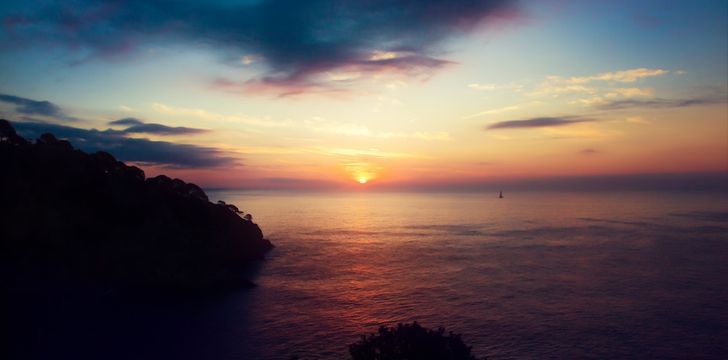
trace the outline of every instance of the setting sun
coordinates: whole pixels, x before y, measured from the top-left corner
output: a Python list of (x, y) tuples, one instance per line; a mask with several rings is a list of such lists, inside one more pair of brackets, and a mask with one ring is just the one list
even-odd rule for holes
[(356, 180), (361, 184), (366, 184), (368, 181), (368, 179), (363, 177), (361, 177)]

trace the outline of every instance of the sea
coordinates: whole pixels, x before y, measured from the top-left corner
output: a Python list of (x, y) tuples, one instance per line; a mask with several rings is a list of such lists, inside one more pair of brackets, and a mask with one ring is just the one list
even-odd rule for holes
[[(478, 358), (503, 359), (728, 359), (728, 192), (511, 192), (498, 199), (498, 193), (380, 193), (365, 191), (340, 193), (209, 191), (210, 200), (223, 200), (250, 214), (275, 247), (249, 274), (256, 287), (207, 297), (202, 300), (107, 307), (92, 314), (49, 320), (49, 347), (65, 358), (80, 358), (100, 352), (108, 358), (151, 359), (348, 359), (348, 345), (381, 327), (416, 321), (423, 326), (459, 333)], [(64, 322), (75, 322), (73, 333), (64, 332)], [(84, 352), (78, 353), (78, 343), (86, 344)]]

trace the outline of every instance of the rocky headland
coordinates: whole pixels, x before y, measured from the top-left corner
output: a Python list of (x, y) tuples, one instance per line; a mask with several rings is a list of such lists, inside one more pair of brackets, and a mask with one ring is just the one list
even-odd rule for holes
[(192, 290), (250, 285), (250, 281), (241, 274), (273, 246), (264, 238), (260, 228), (234, 206), (220, 202), (212, 204), (202, 189), (196, 185), (164, 176), (146, 178), (142, 169), (124, 164), (105, 151), (88, 154), (76, 149), (68, 142), (45, 133), (33, 143), (17, 135), (10, 122), (0, 119), (0, 249), (4, 287), (9, 290), (24, 291), (35, 288), (60, 287), (74, 287), (98, 289), (177, 289)]

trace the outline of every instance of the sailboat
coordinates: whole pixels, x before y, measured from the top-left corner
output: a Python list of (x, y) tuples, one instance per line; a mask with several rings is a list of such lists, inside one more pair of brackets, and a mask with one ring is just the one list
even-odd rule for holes
[(503, 193), (504, 192), (500, 191), (499, 196), (499, 198), (503, 198)]

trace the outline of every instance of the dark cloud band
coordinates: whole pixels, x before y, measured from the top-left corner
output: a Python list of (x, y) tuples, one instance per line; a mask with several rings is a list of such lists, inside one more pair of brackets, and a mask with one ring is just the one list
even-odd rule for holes
[(160, 124), (152, 123), (146, 123), (142, 120), (135, 118), (124, 118), (109, 122), (110, 125), (121, 126), (128, 126), (121, 132), (128, 133), (140, 133), (160, 135), (191, 135), (204, 133), (209, 130), (195, 128), (183, 127), (172, 127)]
[(194, 128), (182, 127), (171, 127), (164, 125), (160, 124), (148, 123), (127, 127), (129, 128), (122, 130), (126, 133), (144, 133), (148, 134), (169, 135), (190, 135), (203, 133), (208, 130)]
[(15, 111), (20, 114), (27, 115), (36, 115), (52, 117), (59, 119), (71, 121), (76, 121), (77, 118), (69, 116), (57, 105), (48, 101), (41, 101), (15, 96), (14, 95), (0, 94), (0, 102), (3, 102), (15, 105)]
[(598, 108), (602, 110), (617, 110), (635, 108), (659, 109), (666, 108), (675, 108), (716, 104), (719, 103), (725, 103), (727, 99), (716, 97), (708, 97), (704, 98), (680, 99), (663, 99), (659, 98), (642, 100), (638, 99), (633, 99), (617, 100), (605, 103), (599, 105)]
[(177, 168), (202, 168), (228, 166), (236, 164), (236, 159), (228, 156), (218, 149), (185, 144), (179, 144), (161, 141), (152, 141), (147, 139), (131, 138), (125, 137), (126, 132), (114, 130), (88, 130), (63, 125), (29, 122), (14, 122), (13, 125), (19, 134), (27, 138), (35, 139), (44, 133), (51, 133), (62, 139), (67, 139), (75, 146), (87, 152), (106, 151), (112, 154), (120, 160), (141, 163), (155, 164)]
[(548, 127), (563, 126), (592, 121), (593, 119), (570, 117), (537, 117), (539, 118), (534, 118), (522, 120), (513, 120), (498, 122), (490, 125), (485, 128), (486, 130), (495, 129), (507, 129), (530, 128)]
[(109, 122), (110, 125), (128, 126), (141, 125), (145, 122), (141, 120), (136, 118), (128, 117), (130, 118), (125, 118)]
[(102, 58), (115, 57), (133, 52), (144, 44), (175, 43), (217, 50), (230, 63), (239, 63), (242, 56), (250, 56), (266, 66), (263, 76), (255, 79), (258, 83), (281, 87), (317, 84), (316, 76), (337, 70), (368, 72), (395, 71), (425, 73), (441, 67), (450, 62), (437, 58), (442, 42), (456, 35), (472, 31), (489, 17), (515, 17), (515, 7), (511, 0), (422, 0), (418, 1), (402, 0), (337, 1), (333, 0), (270, 0), (231, 2), (215, 1), (185, 1), (135, 0), (120, 2), (81, 0), (71, 5), (65, 2), (52, 2), (32, 7), (29, 11), (16, 10), (4, 15), (8, 40), (17, 44), (46, 44), (74, 49)]

